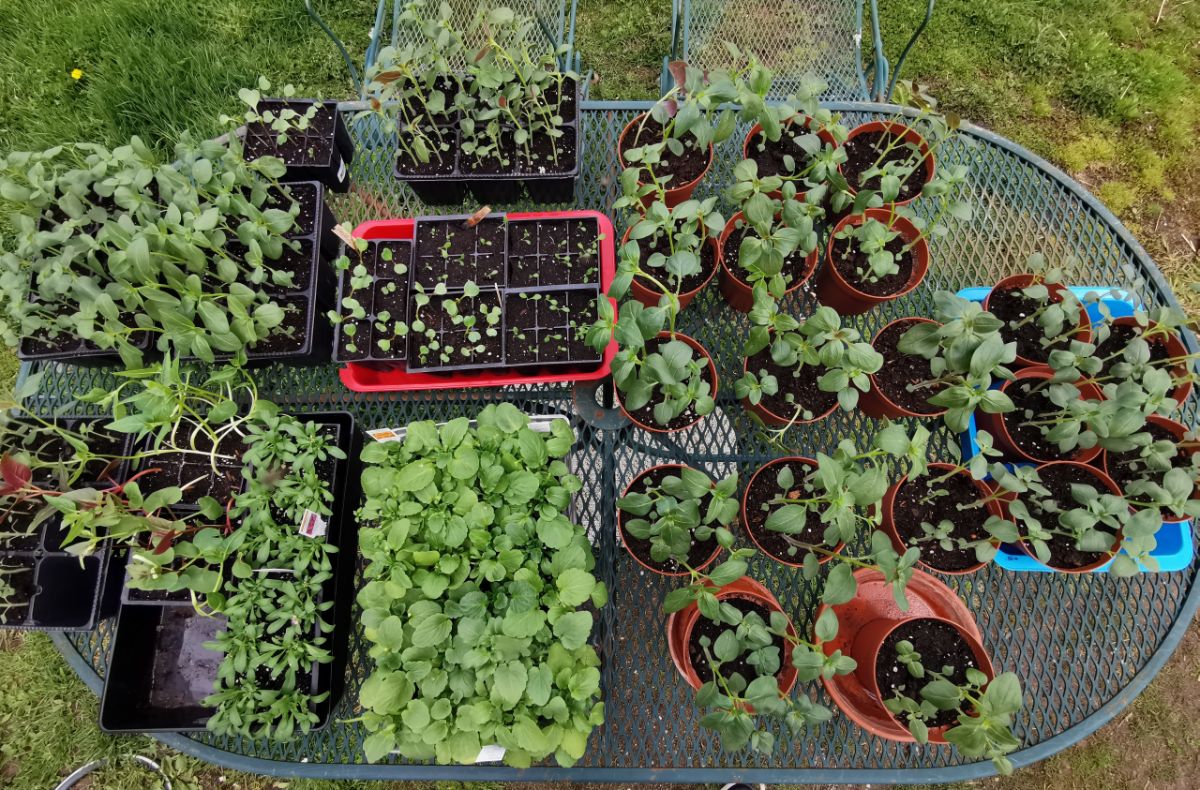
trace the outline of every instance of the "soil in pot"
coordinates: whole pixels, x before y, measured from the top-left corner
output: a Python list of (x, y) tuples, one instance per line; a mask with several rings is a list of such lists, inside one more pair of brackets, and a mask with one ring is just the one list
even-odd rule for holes
[[(1016, 407), (1013, 411), (1003, 415), (1004, 424), (1014, 444), (1031, 457), (1047, 461), (1060, 460), (1070, 460), (1077, 451), (1061, 452), (1056, 443), (1046, 439), (1041, 432), (1041, 426), (1030, 424), (1062, 410), (1049, 399), (1047, 383), (1039, 379), (1024, 379), (1015, 381), (1004, 389)], [(1028, 418), (1024, 416), (1027, 412), (1033, 416)]]
[[(707, 147), (702, 148), (698, 147), (695, 138), (690, 135), (684, 135), (680, 141), (683, 146), (682, 154), (677, 155), (664, 146), (661, 162), (655, 166), (655, 174), (660, 179), (667, 175), (673, 176), (666, 184), (667, 190), (682, 187), (701, 177), (709, 165), (709, 151)], [(641, 119), (634, 123), (620, 145), (621, 163), (622, 167), (629, 166), (624, 154), (629, 150), (663, 141), (663, 126), (651, 117), (647, 116), (642, 123)]]
[[(797, 170), (803, 170), (806, 164), (808, 153), (794, 141), (798, 138), (806, 135), (817, 136), (801, 122), (794, 122), (783, 127), (780, 139), (776, 141), (767, 140), (761, 131), (750, 142), (747, 158), (756, 162), (758, 177), (763, 178), (776, 175), (790, 176)], [(791, 156), (793, 169), (788, 168), (785, 158)]]
[[(242, 477), (242, 465), (240, 460), (245, 448), (240, 438), (232, 433), (221, 438), (217, 453), (224, 458), (218, 459), (214, 470), (207, 457), (166, 453), (145, 458), (141, 461), (142, 469), (157, 469), (138, 479), (143, 495), (168, 486), (184, 486), (181, 504), (195, 506), (203, 496), (211, 496), (221, 502), (226, 501), (241, 489)], [(204, 435), (196, 439), (196, 449), (205, 453), (211, 448), (211, 444)], [(190, 431), (190, 426), (181, 426), (180, 434), (184, 435), (185, 428)]]
[[(671, 557), (660, 563), (651, 557), (651, 541), (633, 536), (621, 526), (620, 536), (626, 547), (644, 564), (663, 573), (672, 574), (683, 573), (687, 570)], [(639, 478), (630, 488), (628, 493), (646, 493), (659, 488), (666, 477), (679, 474), (680, 470), (676, 468), (658, 468), (650, 470)], [(688, 552), (687, 563), (691, 568), (698, 568), (712, 557), (717, 548), (715, 539), (701, 542), (693, 540)], [(622, 512), (617, 513), (620, 522), (637, 517)]]
[(455, 172), (455, 151), (457, 147), (457, 136), (455, 127), (451, 126), (432, 127), (422, 123), (420, 130), (434, 146), (440, 138), (450, 145), (449, 150), (439, 152), (431, 151), (427, 162), (415, 161), (402, 150), (396, 155), (396, 173), (401, 176), (430, 176), (449, 175)]
[[(481, 314), (483, 308), (502, 307), (499, 294), (494, 290), (483, 290), (478, 296), (470, 297), (464, 295), (440, 297), (433, 296), (428, 304), (417, 306), (414, 300), (411, 309), (414, 324), (424, 325), (425, 331), (417, 332), (410, 327), (410, 366), (426, 368), (487, 365), (500, 363), (503, 358), (503, 321), (489, 326)], [(476, 326), (468, 328), (462, 318), (473, 315), (476, 319)], [(457, 315), (447, 310), (446, 301), (452, 301), (456, 304)], [(486, 334), (489, 327), (496, 330), (494, 336)], [(435, 333), (433, 339), (428, 336), (430, 329)]]
[[(907, 640), (921, 656), (921, 664), (928, 669), (940, 671), (947, 667), (953, 668), (951, 672), (945, 673), (947, 679), (957, 685), (965, 685), (967, 668), (978, 668), (972, 648), (953, 625), (938, 620), (918, 618), (904, 623), (891, 632), (881, 645), (876, 662), (876, 681), (883, 701), (900, 694), (921, 701), (920, 689), (930, 682), (930, 678), (914, 678), (898, 659), (897, 643)], [(927, 724), (931, 728), (954, 724), (957, 720), (957, 711), (939, 711)]]
[[(1091, 485), (1098, 493), (1110, 493), (1101, 480), (1087, 471), (1087, 467), (1064, 464), (1057, 464), (1039, 469), (1042, 485), (1051, 493), (1051, 498), (1062, 511), (1082, 506), (1071, 496), (1071, 484)], [(1095, 563), (1109, 556), (1107, 552), (1090, 552), (1077, 549), (1073, 538), (1055, 534), (1047, 543), (1051, 557), (1050, 565), (1059, 568), (1078, 568)], [(1031, 496), (1021, 495), (1033, 516), (1048, 526), (1057, 526), (1057, 516), (1052, 513), (1046, 513)], [(1112, 532), (1106, 526), (1098, 524), (1096, 528), (1104, 532)]]
[(987, 508), (979, 503), (981, 492), (966, 474), (955, 474), (937, 484), (936, 488), (931, 488), (931, 482), (944, 476), (944, 472), (930, 470), (930, 474), (914, 479), (908, 478), (896, 493), (893, 507), (893, 517), (897, 533), (906, 546), (917, 545), (921, 550), (920, 562), (938, 570), (961, 571), (978, 564), (974, 549), (944, 549), (937, 541), (931, 540), (915, 543), (911, 539), (923, 537), (922, 521), (935, 526), (947, 519), (955, 525), (950, 538), (971, 541), (985, 539), (989, 536), (983, 526), (990, 514)]
[(887, 250), (894, 255), (898, 271), (880, 278), (874, 282), (867, 282), (857, 271), (867, 271), (869, 267), (867, 256), (858, 249), (849, 238), (833, 238), (833, 264), (843, 279), (854, 288), (862, 293), (879, 297), (886, 297), (901, 291), (909, 284), (915, 264), (915, 254), (910, 250), (904, 251), (907, 242), (902, 235), (898, 235), (885, 245)]
[[(1124, 324), (1111, 324), (1109, 328), (1109, 336), (1104, 342), (1099, 344), (1094, 355), (1105, 361), (1098, 376), (1102, 378), (1109, 376), (1112, 368), (1122, 362), (1121, 354), (1129, 343), (1144, 333), (1141, 327)], [(1160, 335), (1156, 335), (1147, 342), (1150, 353), (1151, 362), (1158, 366), (1172, 357), (1167, 347), (1166, 340)], [(1172, 373), (1187, 373), (1186, 369), (1178, 371), (1173, 370)]]
[(283, 185), (290, 195), (290, 199), (283, 194), (283, 188), (270, 187), (264, 208), (277, 208), (287, 211), (295, 204), (299, 207), (294, 226), (286, 235), (291, 236), (311, 236), (318, 230), (316, 226), (318, 194), (314, 185), (310, 183), (299, 182)]
[(506, 334), (506, 365), (538, 364), (569, 362), (598, 362), (601, 356), (585, 342), (586, 328), (598, 318), (595, 302), (597, 292), (593, 289), (574, 290), (533, 293), (510, 293), (506, 295), (505, 322)]
[[(816, 418), (824, 414), (837, 405), (837, 393), (820, 391), (817, 381), (828, 371), (824, 366), (806, 366), (796, 375), (794, 369), (778, 365), (773, 360), (768, 347), (748, 358), (747, 370), (757, 375), (764, 369), (778, 381), (778, 392), (773, 395), (763, 394), (759, 404), (781, 419), (790, 420), (799, 405), (804, 407)], [(793, 396), (794, 403), (787, 400), (789, 394)]]
[(274, 299), (273, 301), (281, 307), (284, 315), (282, 323), (271, 330), (269, 335), (255, 344), (252, 348), (253, 354), (276, 353), (288, 353), (301, 351), (304, 347), (308, 332), (308, 320), (310, 305), (307, 295), (301, 295)]
[(483, 288), (502, 284), (505, 255), (505, 225), (498, 217), (482, 221), (471, 227), (466, 227), (463, 220), (419, 221), (414, 260), (413, 282), (430, 291), (440, 282), (452, 288), (461, 288), (468, 280)]
[[(710, 639), (709, 652), (720, 634), (732, 627), (726, 624), (714, 622), (700, 615), (693, 626), (688, 644), (688, 657), (702, 685), (714, 679), (714, 674), (700, 642), (701, 636)], [(758, 670), (745, 662), (749, 652), (740, 654), (734, 661), (722, 662), (721, 669), (723, 677), (728, 678), (735, 673), (739, 674), (748, 682), (759, 676)], [(771, 610), (762, 604), (730, 595), (721, 601), (730, 604), (746, 615), (754, 613), (760, 616), (763, 622), (769, 625)], [(780, 635), (772, 634), (773, 644), (778, 649), (781, 660), (785, 654), (785, 640)]]
[[(680, 294), (688, 293), (703, 286), (715, 271), (717, 265), (716, 246), (705, 241), (700, 248), (700, 268), (699, 272), (684, 276), (676, 289), (675, 278), (667, 272), (665, 267), (651, 271), (654, 277)], [(645, 239), (639, 242), (639, 258), (643, 266), (653, 253), (657, 252), (669, 257), (671, 252), (669, 239), (664, 236), (653, 240)], [(639, 275), (636, 279), (640, 285), (656, 293), (660, 292), (659, 287)]]
[[(681, 414), (663, 426), (654, 419), (654, 406), (661, 401), (661, 394), (656, 392), (648, 403), (636, 410), (628, 411), (629, 415), (642, 424), (664, 431), (669, 431), (681, 429), (699, 419), (694, 409), (694, 404), (689, 405)], [(715, 384), (707, 358), (694, 351), (693, 357), (702, 367), (702, 374), (712, 389)], [(657, 338), (653, 338), (645, 342), (647, 356), (658, 352), (661, 345), (670, 341)]]
[[(728, 270), (736, 275), (737, 279), (748, 285), (748, 274), (739, 264), (739, 252), (742, 241), (746, 236), (756, 236), (754, 229), (747, 224), (743, 224), (742, 227), (734, 229), (725, 239), (723, 253)], [(800, 250), (795, 250), (785, 258), (781, 272), (785, 278), (788, 288), (806, 279), (815, 267), (815, 258), (810, 268), (809, 257)]]
[(1043, 330), (1036, 321), (1031, 321), (1014, 330), (1010, 326), (1010, 322), (1020, 321), (1044, 305), (1042, 301), (1025, 296), (1020, 288), (993, 289), (987, 300), (988, 310), (1005, 323), (999, 331), (1006, 342), (1016, 341), (1017, 353), (1020, 357), (1040, 363), (1047, 361), (1052, 350), (1069, 348), (1071, 339), (1070, 335), (1045, 347), (1041, 342), (1044, 338)]
[(517, 147), (516, 158), (516, 171), (522, 174), (550, 174), (570, 172), (576, 167), (576, 141), (575, 130), (570, 127), (562, 127), (562, 137), (553, 138), (545, 134), (536, 133), (531, 137), (528, 153), (524, 147)]
[(496, 146), (496, 150), (483, 156), (469, 155), (460, 151), (460, 159), (459, 168), (463, 175), (504, 175), (513, 173), (516, 163), (516, 147), (511, 132), (502, 132)]
[[(879, 190), (880, 176), (876, 175), (863, 181), (861, 174), (875, 166), (878, 160), (880, 166), (889, 163), (902, 163), (922, 156), (911, 144), (901, 141), (880, 159), (880, 155), (900, 136), (881, 131), (868, 131), (856, 135), (842, 144), (847, 158), (841, 166), (842, 173), (856, 190)], [(900, 186), (896, 201), (905, 202), (918, 196), (923, 186), (928, 166), (923, 161)]]
[(927, 382), (934, 378), (929, 361), (917, 355), (911, 355), (900, 352), (898, 346), (900, 339), (915, 323), (893, 323), (883, 329), (873, 341), (873, 348), (885, 358), (882, 368), (872, 376), (873, 385), (893, 403), (906, 410), (918, 414), (934, 414), (941, 410), (931, 405), (927, 401), (942, 389), (941, 385), (923, 387), (910, 391), (909, 386)]
[(557, 105), (558, 113), (564, 123), (569, 124), (575, 120), (577, 114), (576, 97), (576, 80), (565, 77), (562, 81), (562, 98), (560, 103), (559, 98), (560, 94), (559, 85), (552, 82), (545, 90), (543, 95), (545, 105), (553, 107)]
[[(764, 526), (771, 510), (763, 510), (763, 505), (781, 496), (793, 498), (806, 496), (802, 488), (804, 478), (812, 471), (809, 466), (801, 462), (789, 461), (771, 464), (753, 478), (747, 490), (745, 499), (747, 526), (753, 533), (755, 541), (764, 552), (776, 559), (788, 563), (801, 564), (810, 551), (793, 546), (788, 541), (789, 537), (796, 541), (817, 545), (823, 545), (826, 525), (821, 522), (820, 511), (808, 510), (805, 528), (798, 533), (787, 535), (769, 530)], [(790, 492), (782, 492), (777, 483), (777, 474), (785, 468), (790, 469), (796, 482)], [(772, 509), (783, 506), (775, 505)]]
[[(286, 135), (286, 141), (280, 145), (278, 141), (279, 134), (261, 122), (248, 123), (245, 141), (246, 159), (251, 160), (268, 155), (280, 157), (286, 164), (293, 165), (323, 164), (328, 161), (333, 151), (336, 110), (329, 104), (316, 104), (317, 109), (306, 130), (290, 129)], [(278, 100), (262, 100), (258, 106), (259, 113), (269, 110), (277, 113), (285, 109), (291, 109), (303, 117), (313, 105), (309, 102)]]
[[(313, 268), (314, 243), (312, 239), (301, 238), (284, 245), (283, 252), (278, 259), (265, 261), (266, 266), (273, 270), (292, 274), (291, 285), (278, 285), (272, 280), (263, 284), (262, 288), (265, 293), (273, 296), (290, 292), (307, 291), (310, 286)], [(291, 244), (297, 245), (294, 249)]]
[[(1145, 463), (1139, 456), (1138, 449), (1123, 453), (1108, 453), (1105, 462), (1105, 471), (1122, 490), (1126, 490), (1129, 484), (1138, 480), (1160, 478), (1162, 473), (1155, 471), (1147, 472)], [(1166, 440), (1178, 445), (1179, 440), (1174, 433), (1161, 425), (1154, 422), (1148, 421), (1141, 430), (1151, 435), (1153, 442)], [(1190, 471), (1192, 467), (1190, 451), (1178, 448), (1171, 460), (1172, 467)]]
[(515, 221), (509, 223), (508, 240), (508, 255), (509, 267), (507, 283), (510, 288), (527, 288), (566, 285), (599, 284), (599, 267), (598, 224), (592, 219), (550, 221)]

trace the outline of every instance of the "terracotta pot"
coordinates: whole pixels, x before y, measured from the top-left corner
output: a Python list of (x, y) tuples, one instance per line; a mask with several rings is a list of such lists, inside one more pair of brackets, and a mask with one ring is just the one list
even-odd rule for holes
[[(773, 427), (780, 427), (790, 424), (810, 424), (826, 418), (839, 407), (836, 402), (824, 412), (809, 420), (799, 419), (792, 420), (789, 416), (783, 416), (777, 415), (760, 402), (759, 404), (753, 404), (746, 398), (741, 398), (740, 402), (744, 409), (757, 415), (765, 425)], [(743, 357), (743, 375), (748, 371), (748, 357)]]
[[(1119, 530), (1114, 537), (1113, 547), (1108, 554), (1089, 564), (1075, 568), (1064, 568), (1041, 562), (1032, 548), (1022, 541), (1017, 544), (1026, 554), (1041, 564), (1059, 573), (1077, 574), (1088, 573), (1103, 566), (1109, 562), (1116, 553), (1123, 538)], [(1038, 465), (1039, 474), (1048, 467), (1067, 464), (1081, 468), (1096, 478), (1099, 488), (1106, 489), (1113, 494), (1120, 495), (1120, 489), (1112, 479), (1103, 471), (1087, 464), (1071, 461), (1056, 461)]]
[[(1164, 346), (1170, 358), (1174, 358), (1187, 356), (1189, 352), (1179, 336), (1173, 332), (1164, 337), (1155, 339)], [(1182, 405), (1190, 397), (1194, 384), (1188, 380), (1172, 389), (1171, 397)], [(1140, 328), (1137, 318), (1130, 316), (1115, 319), (1111, 322), (1115, 326), (1128, 326)], [(1178, 378), (1189, 375), (1189, 364), (1185, 362), (1177, 365), (1172, 369), (1172, 376)]]
[[(766, 551), (760, 543), (755, 531), (752, 527), (748, 514), (748, 495), (759, 475), (772, 471), (778, 466), (787, 463), (797, 463), (816, 468), (817, 462), (813, 459), (801, 456), (788, 456), (775, 459), (760, 467), (751, 477), (741, 497), (740, 520), (743, 531), (748, 535), (755, 546), (763, 555), (788, 566), (799, 568), (803, 566), (803, 561), (796, 562), (778, 557)], [(818, 561), (821, 565), (830, 560), (831, 556), (818, 554)], [(844, 542), (839, 542), (831, 551), (838, 554), (844, 547)]]
[[(710, 353), (698, 342), (689, 336), (676, 332), (673, 337), (670, 332), (664, 331), (659, 333), (656, 337), (659, 341), (674, 339), (681, 341), (688, 345), (702, 357), (707, 360), (711, 383), (711, 395), (715, 399), (717, 395), (719, 381), (716, 367)], [(691, 427), (705, 417), (697, 416), (695, 420), (677, 428), (664, 428), (655, 424), (646, 424), (635, 418), (627, 411), (622, 401), (620, 389), (615, 388), (618, 404), (623, 415), (633, 423), (644, 430), (656, 433), (672, 433), (684, 430)]]
[[(1188, 429), (1184, 424), (1158, 415), (1151, 415), (1147, 417), (1147, 422), (1155, 425), (1169, 432), (1177, 443), (1183, 442)], [(1111, 454), (1106, 451), (1101, 453), (1098, 465), (1115, 483), (1116, 479), (1112, 474), (1109, 464)], [(1163, 513), (1163, 523), (1178, 523), (1190, 520), (1188, 516)], [(1194, 446), (1183, 448), (1183, 452), (1190, 456), (1196, 455), (1200, 450), (1200, 443), (1194, 443)], [(1200, 485), (1196, 490), (1200, 494)]]
[(910, 292), (920, 284), (928, 270), (930, 258), (929, 249), (925, 239), (920, 237), (910, 252), (913, 258), (913, 266), (908, 282), (895, 293), (884, 296), (878, 296), (862, 292), (845, 280), (834, 264), (834, 244), (836, 234), (849, 225), (861, 225), (865, 218), (872, 218), (886, 224), (890, 222), (893, 229), (898, 230), (902, 239), (909, 243), (920, 235), (916, 227), (906, 218), (894, 215), (888, 209), (874, 208), (866, 210), (863, 214), (847, 216), (838, 223), (829, 237), (825, 265), (818, 280), (817, 294), (819, 302), (834, 308), (842, 315), (860, 314), (879, 304), (896, 299)]
[[(904, 475), (887, 489), (881, 503), (881, 528), (890, 538), (894, 548), (901, 555), (909, 548), (904, 542), (896, 525), (894, 511), (895, 499), (901, 487), (908, 480), (908, 476)], [(976, 563), (962, 570), (943, 570), (918, 560), (919, 567), (933, 572), (951, 575), (964, 575), (976, 572), (989, 563)], [(985, 498), (991, 494), (993, 490), (987, 483), (973, 479), (968, 472), (963, 471), (959, 473), (970, 480), (977, 490), (981, 498)], [(930, 475), (940, 476), (953, 469), (954, 465), (932, 461), (929, 465)], [(1002, 518), (1005, 514), (998, 500), (987, 501), (985, 507), (989, 515)]]
[[(1002, 279), (995, 284), (984, 301), (983, 306), (984, 310), (991, 312), (990, 302), (992, 295), (999, 290), (1018, 290), (1029, 286), (1034, 283), (1034, 274), (1017, 274)], [(1081, 303), (1080, 308), (1080, 316), (1074, 338), (1084, 342), (1091, 342), (1092, 334), (1090, 329), (1091, 323), (1086, 308)], [(1052, 302), (1062, 302), (1062, 294), (1068, 290), (1060, 284), (1050, 284), (1046, 284)], [(1016, 365), (1043, 365), (1046, 363), (1024, 357), (1018, 353), (1016, 360)]]
[[(750, 159), (750, 148), (754, 139), (762, 130), (761, 124), (755, 124), (749, 131), (744, 139), (743, 146), (743, 159)], [(833, 135), (824, 127), (815, 132), (823, 144), (837, 148), (838, 144)], [(785, 128), (799, 122), (806, 130), (811, 129), (812, 119), (805, 116), (799, 121), (792, 119), (785, 124)], [(767, 194), (774, 199), (780, 199), (783, 193), (778, 190)], [(807, 191), (797, 190), (796, 199), (804, 200)], [(759, 177), (763, 177), (760, 172)]]
[[(893, 136), (903, 136), (906, 142), (915, 144), (925, 156), (924, 177), (921, 182), (921, 186), (933, 180), (936, 169), (935, 160), (927, 142), (916, 130), (901, 123), (890, 121), (869, 121), (854, 128), (848, 133), (847, 142), (862, 134), (869, 133), (889, 133)], [(897, 201), (894, 205), (906, 205), (919, 198), (921, 190), (917, 189), (913, 197), (902, 201)], [(858, 191), (853, 184), (849, 184), (850, 193), (856, 195)], [(838, 172), (843, 172), (840, 164)]]
[[(669, 577), (680, 577), (689, 575), (688, 571), (669, 572), (653, 566), (639, 556), (630, 548), (625, 529), (626, 514), (618, 508), (617, 513), (617, 525), (622, 545), (632, 558), (644, 568), (654, 573)], [(688, 467), (682, 464), (659, 464), (640, 472), (623, 491), (622, 498), (628, 495), (637, 483), (657, 470), (668, 470), (677, 473)], [(709, 558), (697, 566), (696, 570), (702, 570), (712, 564), (720, 554), (721, 548), (714, 539), (714, 550)]]
[[(708, 159), (704, 170), (694, 179), (688, 182), (674, 186), (665, 189), (665, 204), (669, 207), (673, 207), (689, 199), (697, 184), (701, 181), (711, 168), (714, 158), (714, 146), (710, 143), (708, 147)], [(620, 168), (624, 168), (627, 164), (623, 157), (624, 141), (635, 125), (639, 124), (646, 116), (646, 112), (637, 116), (626, 125), (619, 136), (617, 144), (617, 161)], [(656, 195), (652, 193), (642, 199), (643, 206), (649, 206), (655, 201)], [(644, 185), (639, 180), (639, 186)], [(673, 179), (670, 183), (677, 183)]]
[[(726, 254), (726, 242), (736, 229), (736, 223), (744, 219), (744, 212), (737, 212), (725, 225), (718, 242), (718, 259), (720, 263), (720, 290), (725, 299), (732, 308), (740, 312), (747, 313), (752, 309), (754, 302), (753, 287), (738, 276), (741, 270), (736, 261), (728, 260)], [(792, 283), (784, 292), (785, 297), (801, 288), (811, 277), (817, 266), (817, 252), (815, 248), (806, 258), (805, 272), (802, 277)]]
[[(946, 413), (946, 409), (917, 412), (911, 411), (895, 403), (879, 387), (876, 375), (870, 374), (870, 390), (860, 394), (858, 408), (865, 414), (878, 419), (887, 418), (895, 419), (903, 417), (938, 417)], [(882, 334), (891, 327), (898, 324), (939, 323), (927, 318), (917, 317), (907, 317), (893, 320), (879, 330), (874, 337), (872, 343), (873, 347), (879, 340)]]
[[(884, 697), (876, 678), (878, 656), (884, 642), (893, 631), (916, 620), (933, 620), (944, 623), (954, 628), (971, 649), (978, 669), (984, 673), (990, 682), (995, 676), (994, 668), (986, 651), (977, 638), (952, 620), (940, 617), (915, 617), (897, 621), (882, 619), (874, 620), (858, 631), (854, 639), (850, 654), (858, 664), (855, 675), (870, 697), (879, 701), (882, 707)], [(957, 724), (951, 724), (929, 728), (928, 738), (931, 743), (946, 743), (944, 733)], [(904, 723), (892, 717), (899, 726), (908, 729)], [(918, 652), (921, 645), (916, 645)]]
[[(714, 264), (711, 271), (701, 284), (696, 288), (678, 295), (680, 310), (684, 309), (709, 283), (720, 267), (720, 247), (714, 237), (708, 237), (705, 242), (712, 246)], [(657, 307), (663, 292), (651, 288), (641, 283), (635, 276), (630, 283), (630, 294), (646, 307)], [(622, 247), (628, 242), (631, 229), (626, 229), (621, 242)]]
[[(683, 609), (668, 616), (666, 626), (669, 651), (676, 668), (692, 688), (699, 689), (702, 685), (688, 655), (688, 647), (693, 629), (700, 617), (697, 605), (693, 603)], [(774, 611), (786, 613), (773, 595), (761, 584), (747, 576), (743, 577), (719, 589), (715, 595), (719, 601), (733, 598), (751, 601)], [(789, 640), (785, 642), (778, 682), (781, 694), (787, 695), (795, 684), (798, 674), (791, 660), (793, 645)], [(789, 617), (788, 630), (792, 635), (797, 635)]]
[[(1058, 459), (1038, 458), (1016, 444), (1007, 428), (1007, 419), (1018, 414), (1017, 410), (1006, 414), (990, 414), (978, 409), (975, 413), (977, 429), (988, 431), (992, 436), (996, 447), (1015, 460), (1032, 463), (1047, 463)], [(1017, 382), (1028, 380), (1049, 380), (1054, 374), (1048, 366), (1038, 365), (1015, 370), (1014, 379), (1004, 382), (999, 389), (1004, 393)], [(1098, 387), (1088, 382), (1074, 382), (1082, 399), (1099, 400), (1103, 397)], [(1074, 456), (1067, 460), (1086, 463), (1096, 458), (1102, 452), (1099, 447), (1076, 450)]]

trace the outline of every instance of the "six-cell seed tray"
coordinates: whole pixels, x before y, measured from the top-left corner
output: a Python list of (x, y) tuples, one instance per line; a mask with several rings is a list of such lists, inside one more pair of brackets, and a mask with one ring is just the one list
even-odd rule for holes
[[(617, 348), (614, 339), (601, 355), (582, 341), (582, 331), (596, 319), (595, 300), (608, 289), (616, 270), (612, 222), (596, 210), (492, 214), (470, 229), (464, 216), (368, 221), (355, 228), (354, 235), (371, 242), (363, 259), (376, 265), (374, 303), (385, 297), (388, 321), (379, 321), (380, 309), (369, 308), (354, 337), (381, 332), (395, 340), (394, 321), (403, 319), (409, 328), (403, 353), (394, 343), (389, 355), (353, 359), (345, 353), (345, 327), (339, 327), (335, 358), (346, 363), (339, 374), (346, 387), (357, 392), (375, 392), (591, 381), (606, 377)], [(420, 351), (426, 341), (413, 325), (434, 330), (440, 344), (458, 349), (471, 342), (465, 336), (470, 329), (455, 321), (453, 313), (478, 315), (481, 306), (500, 309), (499, 333), (456, 365)], [(393, 251), (385, 266), (377, 249), (390, 243)], [(476, 295), (465, 294), (463, 285), (469, 281), (479, 289)], [(403, 274), (395, 263), (406, 255), (409, 265)], [(340, 294), (347, 294), (347, 275), (343, 273)], [(447, 285), (443, 294), (434, 292), (439, 282)], [(455, 302), (451, 312), (444, 307), (446, 300)], [(420, 294), (429, 300), (419, 304)]]

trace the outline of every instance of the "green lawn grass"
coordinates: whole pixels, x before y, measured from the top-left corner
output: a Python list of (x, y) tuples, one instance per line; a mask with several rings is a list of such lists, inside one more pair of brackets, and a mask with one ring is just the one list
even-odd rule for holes
[[(1185, 297), (1200, 265), (1193, 247), (1200, 232), (1200, 201), (1192, 193), (1200, 178), (1200, 151), (1194, 138), (1200, 116), (1200, 3), (1151, 0), (939, 0), (933, 25), (912, 56), (904, 75), (928, 85), (944, 106), (1022, 143), (1077, 176), (1122, 216)], [(278, 83), (291, 81), (304, 93), (345, 98), (352, 90), (339, 54), (305, 14), (300, 0), (58, 0), (0, 0), (0, 150), (35, 148), (82, 137), (115, 144), (136, 133), (161, 146), (183, 127), (210, 134), (218, 113), (236, 108), (235, 90), (263, 74)], [(149, 739), (105, 736), (96, 727), (96, 699), (62, 662), (45, 636), (0, 637), (0, 788), (44, 790), (72, 768), (97, 757), (147, 752), (167, 761), (177, 788), (344, 790), (390, 785), (270, 780), (212, 768), (166, 750)], [(1200, 673), (1200, 639), (1194, 631), (1159, 679), (1117, 721), (1079, 746), (988, 788), (1135, 787), (1194, 784), (1200, 747), (1196, 678)], [(648, 98), (656, 95), (661, 59), (669, 44), (670, 3), (664, 0), (579, 0), (578, 45), (600, 78), (592, 90), (596, 98)], [(328, 0), (317, 5), (359, 61), (376, 5), (370, 0)], [(888, 0), (883, 19), (889, 53), (897, 53), (926, 6), (924, 0)], [(97, 776), (92, 789), (141, 790), (152, 785), (127, 765)], [(11, 357), (0, 355), (0, 378), (9, 379), (15, 370)], [(68, 74), (76, 66), (85, 73), (77, 83)]]

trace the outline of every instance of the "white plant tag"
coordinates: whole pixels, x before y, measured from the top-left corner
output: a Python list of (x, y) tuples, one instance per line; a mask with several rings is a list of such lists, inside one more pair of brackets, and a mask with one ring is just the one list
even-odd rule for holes
[(381, 428), (377, 429), (368, 430), (367, 434), (377, 441), (399, 441), (403, 439), (403, 433), (389, 428)]
[(327, 525), (326, 521), (314, 511), (306, 510), (302, 517), (299, 530), (301, 535), (312, 538), (320, 537), (324, 537), (326, 533)]
[(339, 164), (339, 167), (337, 173), (337, 182), (341, 183), (341, 182), (345, 180), (347, 169), (346, 163), (344, 159), (342, 159)]
[(505, 748), (497, 744), (484, 745), (475, 761), (476, 763), (493, 762), (497, 762), (502, 760), (506, 752)]

